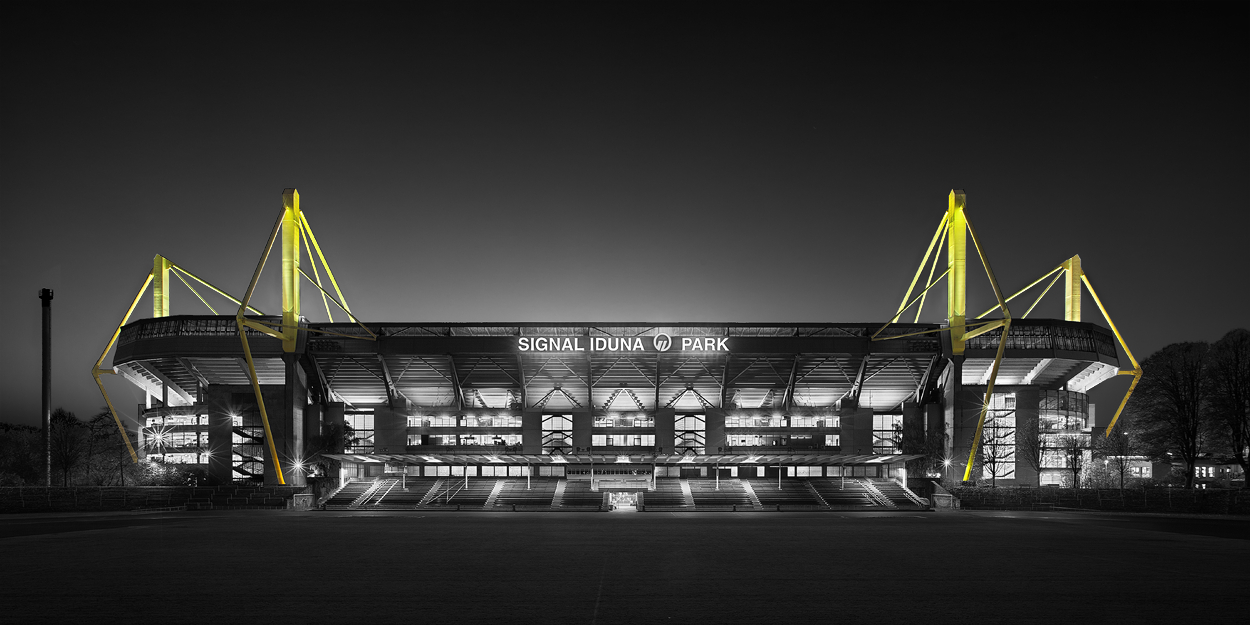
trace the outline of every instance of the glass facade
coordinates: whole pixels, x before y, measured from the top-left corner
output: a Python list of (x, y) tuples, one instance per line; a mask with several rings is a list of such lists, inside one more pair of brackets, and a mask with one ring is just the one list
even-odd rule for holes
[(902, 433), (902, 415), (881, 414), (873, 416), (873, 454), (901, 454)]
[(674, 433), (674, 446), (676, 454), (691, 451), (697, 454), (703, 454), (705, 450), (705, 443), (706, 425), (705, 416), (701, 414), (685, 414), (675, 416)]
[(568, 452), (572, 450), (572, 434), (573, 428), (571, 415), (565, 414), (544, 414), (542, 418), (541, 432), (542, 436), (542, 453), (547, 454)]
[(1014, 479), (1016, 467), (1016, 398), (1014, 393), (995, 393), (987, 410), (982, 435), (981, 447), (983, 479), (994, 481), (998, 479)]

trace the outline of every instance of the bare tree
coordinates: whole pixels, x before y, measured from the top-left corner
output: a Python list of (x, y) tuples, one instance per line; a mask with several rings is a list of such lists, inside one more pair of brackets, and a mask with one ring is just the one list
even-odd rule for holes
[(1123, 491), (1126, 479), (1131, 467), (1131, 458), (1133, 447), (1128, 429), (1129, 419), (1121, 419), (1109, 435), (1095, 431), (1092, 436), (1091, 447), (1095, 453), (1103, 458), (1109, 472), (1113, 476), (1118, 477), (1119, 487)]
[(87, 457), (88, 448), (86, 426), (73, 413), (57, 407), (51, 415), (51, 461), (54, 468), (60, 469), (63, 486), (68, 486), (73, 471), (81, 466)]
[(1022, 461), (1028, 466), (1032, 468), (1037, 478), (1038, 486), (1040, 486), (1041, 471), (1043, 467), (1043, 454), (1044, 444), (1039, 419), (1024, 419), (1017, 422), (1016, 431), (1016, 454), (1017, 460)]
[(1085, 453), (1089, 448), (1088, 439), (1082, 435), (1067, 435), (1058, 438), (1056, 450), (1072, 475), (1072, 488), (1080, 488), (1080, 474), (1084, 467)]
[(1129, 417), (1141, 425), (1146, 433), (1146, 439), (1153, 444), (1155, 456), (1175, 452), (1184, 463), (1186, 487), (1192, 487), (1195, 463), (1210, 438), (1213, 422), (1209, 413), (1208, 389), (1210, 385), (1207, 379), (1210, 351), (1209, 346), (1202, 342), (1170, 344), (1156, 352), (1141, 363), (1144, 374), (1130, 402)]
[(1232, 453), (1245, 475), (1250, 475), (1250, 469), (1247, 465), (1247, 449), (1250, 444), (1250, 330), (1238, 329), (1230, 332), (1216, 342), (1212, 349), (1209, 377), (1212, 405)]

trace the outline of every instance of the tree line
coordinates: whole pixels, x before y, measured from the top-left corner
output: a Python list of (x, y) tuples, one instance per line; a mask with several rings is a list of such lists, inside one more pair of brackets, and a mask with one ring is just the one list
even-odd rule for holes
[[(50, 443), (51, 481), (52, 486), (105, 486), (176, 485), (186, 483), (189, 474), (174, 467), (150, 463), (134, 464), (109, 411), (105, 408), (87, 420), (80, 419), (72, 412), (57, 407), (51, 415)], [(0, 423), (0, 486), (43, 486), (45, 473), (42, 429), (31, 426)], [(128, 433), (132, 447), (137, 447), (134, 433)]]
[(1137, 452), (1158, 460), (1178, 459), (1183, 465), (1186, 487), (1193, 485), (1196, 462), (1204, 455), (1231, 457), (1250, 476), (1247, 465), (1250, 442), (1250, 331), (1236, 328), (1213, 344), (1205, 342), (1188, 342), (1171, 344), (1154, 353), (1141, 363), (1143, 376), (1125, 408), (1122, 442), (1116, 444), (1135, 448)]

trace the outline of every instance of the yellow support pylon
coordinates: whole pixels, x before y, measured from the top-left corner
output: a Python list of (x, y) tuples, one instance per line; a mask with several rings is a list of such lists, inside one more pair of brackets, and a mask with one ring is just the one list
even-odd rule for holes
[[(979, 446), (984, 423), (1003, 356), (1012, 318), (1007, 304), (988, 260), (972, 226), (965, 215), (966, 195), (962, 190), (952, 190), (948, 197), (948, 209), (938, 227), (896, 314), (870, 337), (872, 341), (889, 340), (937, 332), (950, 332), (953, 356), (963, 356), (967, 340), (997, 329), (1003, 329), (980, 411), (968, 461), (965, 467), (964, 482), (969, 479)], [(947, 278), (947, 327), (936, 330), (921, 331), (883, 337), (879, 336), (887, 327), (896, 322), (910, 305), (920, 302), (916, 315), (918, 321), (927, 291), (935, 285), (933, 276), (943, 242), (947, 250), (947, 269), (936, 279)], [(979, 258), (999, 304), (985, 313), (998, 309), (1004, 314), (1002, 319), (977, 322), (969, 325), (966, 320), (966, 287), (967, 239), (970, 235)], [(929, 260), (933, 254), (934, 266), (930, 271), (929, 283), (915, 299), (910, 299), (920, 276)]]

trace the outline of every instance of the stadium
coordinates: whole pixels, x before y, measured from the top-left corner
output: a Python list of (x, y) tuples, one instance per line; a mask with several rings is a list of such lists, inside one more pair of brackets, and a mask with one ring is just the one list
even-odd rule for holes
[[(160, 255), (92, 371), (120, 429), (126, 429), (99, 378), (116, 373), (146, 393), (132, 457), (200, 468), (217, 484), (316, 485), (317, 504), (339, 509), (854, 510), (915, 509), (931, 506), (941, 480), (1060, 485), (1067, 472), (1063, 441), (1095, 435), (1088, 390), (1119, 374), (1140, 377), (1140, 370), (1074, 256), (1011, 296), (1001, 290), (964, 211), (965, 195), (955, 190), (896, 314), (875, 323), (691, 323), (626, 320), (536, 323), (378, 322), (358, 319), (352, 312), (299, 205), (299, 192), (290, 188), (246, 294), (235, 298)], [(171, 279), (217, 293), (239, 306), (233, 315), (169, 316)], [(264, 314), (250, 302), (270, 252), (281, 255), (282, 315)], [(968, 258), (984, 269), (999, 305), (977, 316), (966, 309)], [(1062, 280), (1065, 319), (1031, 319), (1027, 313)], [(943, 324), (905, 322), (943, 290), (947, 315)], [(301, 288), (325, 305), (328, 323), (310, 322), (301, 313)], [(1027, 432), (1042, 432), (1041, 464), (1021, 461)], [(1110, 329), (1081, 319), (1082, 292), (1087, 290)], [(129, 321), (151, 285), (153, 317)], [(1034, 304), (1015, 317), (1010, 303), (1026, 293)], [(1122, 369), (1116, 346), (1122, 347), (1131, 365)], [(112, 367), (102, 366), (114, 346)]]

